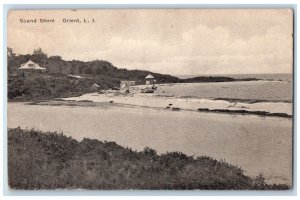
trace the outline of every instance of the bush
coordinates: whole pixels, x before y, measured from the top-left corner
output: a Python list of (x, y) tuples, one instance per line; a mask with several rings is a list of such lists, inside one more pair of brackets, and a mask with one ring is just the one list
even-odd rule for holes
[(143, 151), (144, 156), (145, 155), (152, 156), (156, 156), (157, 154), (156, 150), (152, 149), (148, 147), (145, 147)]
[(147, 147), (141, 152), (122, 147), (114, 142), (103, 142), (86, 138), (79, 142), (60, 133), (50, 132), (45, 133), (34, 130), (24, 130), (17, 128), (8, 130), (8, 178), (10, 188), (15, 189), (72, 189), (76, 188), (87, 189), (180, 189), (188, 190), (193, 189), (240, 189), (273, 189), (280, 190), (290, 188), (286, 185), (270, 185), (266, 184), (263, 175), (259, 175), (254, 181), (243, 174), (242, 170), (223, 161), (221, 162), (206, 156), (199, 157), (195, 159), (180, 152), (172, 152), (161, 155), (157, 155), (155, 150)]

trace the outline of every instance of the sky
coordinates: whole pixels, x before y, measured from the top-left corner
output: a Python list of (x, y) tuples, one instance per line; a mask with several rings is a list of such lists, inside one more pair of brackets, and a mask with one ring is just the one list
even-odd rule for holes
[[(10, 11), (8, 15), (7, 40), (8, 45), (18, 54), (27, 54), (40, 47), (49, 56), (59, 55), (65, 60), (80, 60), (84, 61), (99, 60), (106, 60), (119, 68), (150, 70), (154, 72), (175, 75), (202, 75), (225, 74), (292, 73), (293, 63), (293, 12), (289, 9), (110, 9), (101, 9), (97, 10), (68, 10)], [(20, 19), (24, 20), (37, 19), (54, 19), (55, 23), (21, 23)], [(62, 19), (79, 19), (82, 23), (64, 23)], [(84, 19), (90, 23), (83, 23)]]

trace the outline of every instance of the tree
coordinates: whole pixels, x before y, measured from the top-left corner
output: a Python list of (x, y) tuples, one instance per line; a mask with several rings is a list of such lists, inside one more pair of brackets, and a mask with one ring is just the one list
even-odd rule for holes
[(267, 185), (266, 180), (262, 173), (261, 173), (257, 176), (256, 177), (254, 181), (254, 185), (255, 189), (260, 189), (258, 190), (264, 189), (266, 185)]
[(14, 57), (15, 55), (15, 53), (14, 53), (12, 48), (8, 47), (7, 48), (7, 53), (8, 57)]
[(40, 47), (38, 49), (34, 49), (31, 59), (33, 59), (31, 60), (39, 64), (43, 67), (45, 67), (45, 64), (48, 57), (47, 58), (47, 54), (44, 53)]
[(157, 155), (157, 154), (156, 150), (153, 149), (149, 147), (145, 147), (143, 151), (143, 154), (151, 156), (153, 156)]
[(36, 49), (34, 49), (33, 54), (34, 55), (46, 55), (42, 50), (40, 47)]
[(62, 59), (62, 57), (60, 56), (52, 56), (50, 57), (49, 58), (49, 59), (61, 61)]

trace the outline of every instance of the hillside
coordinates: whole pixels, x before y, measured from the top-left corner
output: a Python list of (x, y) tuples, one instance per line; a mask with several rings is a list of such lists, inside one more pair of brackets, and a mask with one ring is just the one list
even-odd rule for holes
[[(121, 69), (116, 67), (108, 61), (97, 60), (86, 62), (76, 60), (68, 61), (63, 60), (60, 56), (53, 56), (49, 57), (40, 50), (42, 49), (35, 50), (33, 54), (21, 55), (15, 55), (9, 48), (8, 61), (8, 97), (9, 101), (49, 100), (54, 98), (75, 96), (90, 92), (94, 92), (96, 90), (91, 88), (94, 83), (100, 86), (99, 89), (104, 89), (119, 88), (121, 80), (125, 80), (136, 81), (136, 84), (145, 84), (145, 77), (149, 74), (155, 75), (156, 83), (186, 83), (209, 82), (245, 81), (258, 80), (256, 79), (236, 79), (225, 77), (199, 77), (184, 79), (180, 79), (177, 77), (165, 74), (154, 73), (146, 70), (133, 70)], [(35, 73), (25, 73), (17, 69), (29, 60), (31, 60), (48, 70), (45, 74)], [(71, 77), (68, 75), (78, 75), (83, 78), (77, 78)]]
[(129, 148), (125, 148), (113, 142), (103, 142), (86, 138), (79, 142), (62, 134), (53, 133), (49, 132), (45, 133), (33, 130), (24, 130), (17, 128), (8, 130), (8, 168), (9, 186), (13, 189), (57, 189), (61, 188), (70, 189), (74, 188), (91, 189), (179, 189), (187, 190), (194, 189), (263, 189), (288, 189), (288, 185), (267, 185), (262, 174), (253, 180), (243, 174), (243, 170), (235, 166), (233, 166), (223, 161), (218, 161), (212, 158), (206, 156), (202, 156), (195, 158), (184, 154), (180, 152), (171, 152), (159, 155), (152, 149), (147, 147), (142, 151), (135, 151)]
[(45, 74), (34, 73), (26, 74), (19, 73), (8, 77), (8, 100), (19, 101), (45, 100), (56, 98), (75, 96), (90, 92), (96, 92), (92, 87), (93, 83), (96, 83), (100, 85), (101, 89), (107, 89), (116, 87), (120, 87), (119, 86), (120, 79), (100, 76), (89, 77), (82, 79), (73, 78), (66, 75), (60, 74), (51, 74), (53, 75)]
[(48, 58), (45, 54), (39, 55), (31, 55), (24, 55), (12, 56), (8, 57), (8, 70), (9, 74), (16, 73), (21, 64), (31, 60), (41, 66), (46, 68), (48, 74), (62, 74), (67, 75), (72, 74), (74, 75), (85, 74), (93, 76), (97, 76), (100, 75), (106, 77), (110, 77), (129, 80), (143, 81), (146, 76), (150, 73), (154, 75), (159, 83), (174, 82), (178, 82), (179, 78), (169, 75), (154, 73), (149, 71), (143, 70), (130, 70), (117, 68), (108, 61), (98, 60), (87, 62), (80, 61), (76, 60), (68, 61), (62, 60), (62, 58), (58, 56), (52, 56)]
[[(99, 85), (101, 89), (119, 88), (120, 82), (122, 80), (129, 80), (136, 81), (137, 84), (144, 84), (145, 80), (143, 79), (150, 73), (156, 77), (157, 83), (170, 83), (179, 82), (179, 78), (169, 75), (160, 74), (142, 70), (134, 70), (120, 69), (114, 66), (110, 62), (98, 60), (88, 62), (78, 61), (77, 60), (69, 61), (62, 60), (60, 56), (53, 56), (48, 58), (46, 54), (40, 53), (41, 54), (23, 55), (8, 55), (8, 99), (15, 101), (42, 100), (80, 95), (84, 93), (96, 91), (90, 87), (95, 83)], [(24, 73), (18, 70), (22, 63), (28, 62), (26, 61), (31, 60), (48, 70), (46, 74), (36, 73)], [(79, 75), (83, 77), (82, 79), (75, 78), (67, 75)]]

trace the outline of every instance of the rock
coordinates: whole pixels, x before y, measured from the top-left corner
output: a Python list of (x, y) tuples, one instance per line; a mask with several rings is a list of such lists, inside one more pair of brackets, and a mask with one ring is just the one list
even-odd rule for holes
[(128, 94), (130, 93), (129, 89), (126, 89), (122, 91), (123, 92), (121, 93)]
[(154, 90), (151, 88), (142, 88), (141, 91), (141, 93), (154, 93)]

